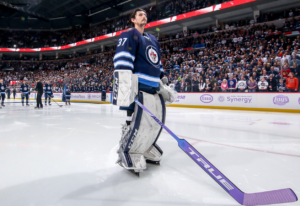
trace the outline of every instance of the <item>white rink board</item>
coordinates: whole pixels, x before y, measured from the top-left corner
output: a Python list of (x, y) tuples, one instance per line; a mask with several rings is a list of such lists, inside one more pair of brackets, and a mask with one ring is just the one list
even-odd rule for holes
[(172, 106), (202, 106), (229, 107), (252, 108), (283, 109), (287, 109), (300, 110), (300, 93), (179, 93), (177, 99)]
[[(175, 107), (177, 106), (182, 107), (186, 106), (189, 107), (206, 107), (227, 108), (256, 109), (265, 109), (298, 110), (300, 111), (300, 93), (236, 93), (179, 93), (176, 101), (171, 105)], [(71, 101), (82, 102), (97, 103), (101, 102), (101, 93), (71, 93)], [(54, 93), (54, 100), (61, 101), (62, 99), (62, 93)], [(106, 93), (106, 102), (111, 102), (111, 93)], [(36, 93), (30, 93), (30, 99), (36, 99)], [(21, 94), (17, 93), (15, 98), (21, 98)], [(42, 99), (44, 99), (44, 95), (43, 93)]]
[[(95, 93), (72, 93), (71, 96), (71, 101), (84, 102), (88, 102), (93, 103), (101, 102), (101, 93), (97, 92)], [(53, 93), (54, 97), (53, 99), (59, 101), (63, 100), (62, 99), (62, 93)], [(111, 98), (111, 93), (106, 93), (106, 102), (110, 102)], [(29, 98), (32, 99), (36, 99), (36, 93), (31, 93)], [(21, 93), (17, 93), (16, 96), (16, 98), (21, 98)], [(44, 93), (42, 96), (42, 99), (44, 99), (45, 95)]]

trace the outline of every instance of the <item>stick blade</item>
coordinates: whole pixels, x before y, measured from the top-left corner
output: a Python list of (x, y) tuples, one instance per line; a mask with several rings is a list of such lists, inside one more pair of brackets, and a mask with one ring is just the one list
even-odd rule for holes
[(281, 203), (294, 202), (298, 200), (298, 199), (295, 193), (291, 189), (287, 188), (288, 189), (283, 189), (270, 191), (257, 193), (246, 193), (244, 194), (244, 198), (243, 205), (249, 206), (260, 205), (278, 204)]

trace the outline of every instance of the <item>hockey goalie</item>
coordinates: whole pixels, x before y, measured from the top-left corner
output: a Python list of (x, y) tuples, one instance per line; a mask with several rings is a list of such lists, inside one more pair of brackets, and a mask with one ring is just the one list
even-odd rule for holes
[(120, 106), (120, 109), (127, 112), (126, 124), (123, 125), (120, 146), (117, 152), (119, 156), (117, 163), (124, 168), (138, 175), (141, 172), (146, 169), (147, 163), (160, 164), (163, 152), (157, 144), (162, 128), (134, 102), (135, 98), (147, 107), (160, 121), (165, 122), (166, 111), (165, 104), (171, 104), (177, 97), (177, 92), (170, 86), (166, 86), (167, 79), (163, 78), (163, 71), (160, 52), (159, 43), (153, 35), (144, 32), (144, 28), (147, 22), (147, 16), (145, 11), (141, 9), (136, 9), (131, 16), (132, 28), (127, 31), (122, 33), (118, 41), (115, 55), (113, 60), (115, 69), (114, 74), (113, 97), (113, 104)]

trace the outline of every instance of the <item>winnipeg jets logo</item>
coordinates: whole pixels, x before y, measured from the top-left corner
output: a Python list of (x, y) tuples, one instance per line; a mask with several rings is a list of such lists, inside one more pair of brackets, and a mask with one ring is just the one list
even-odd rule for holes
[(157, 62), (158, 59), (157, 54), (152, 48), (149, 52), (149, 55), (151, 59), (153, 62)]
[(151, 45), (149, 45), (146, 49), (146, 55), (147, 59), (149, 62), (150, 63), (154, 66), (157, 67), (159, 67), (159, 56), (157, 51), (155, 47)]

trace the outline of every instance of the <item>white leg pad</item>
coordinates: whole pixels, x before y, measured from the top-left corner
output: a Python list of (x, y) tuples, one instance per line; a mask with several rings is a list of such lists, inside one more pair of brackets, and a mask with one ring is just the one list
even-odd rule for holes
[[(121, 163), (124, 168), (128, 169), (141, 170), (146, 169), (146, 160), (156, 161), (156, 162), (161, 160), (162, 152), (160, 148), (155, 144), (160, 134), (162, 127), (154, 120), (136, 104), (134, 112), (132, 117), (132, 121), (130, 125), (123, 128), (123, 132), (124, 131), (120, 143), (120, 147), (118, 151), (119, 155), (118, 163)], [(139, 101), (143, 103), (160, 121), (164, 122), (165, 116), (165, 106), (163, 98), (157, 94), (152, 95), (141, 91), (138, 97)]]

